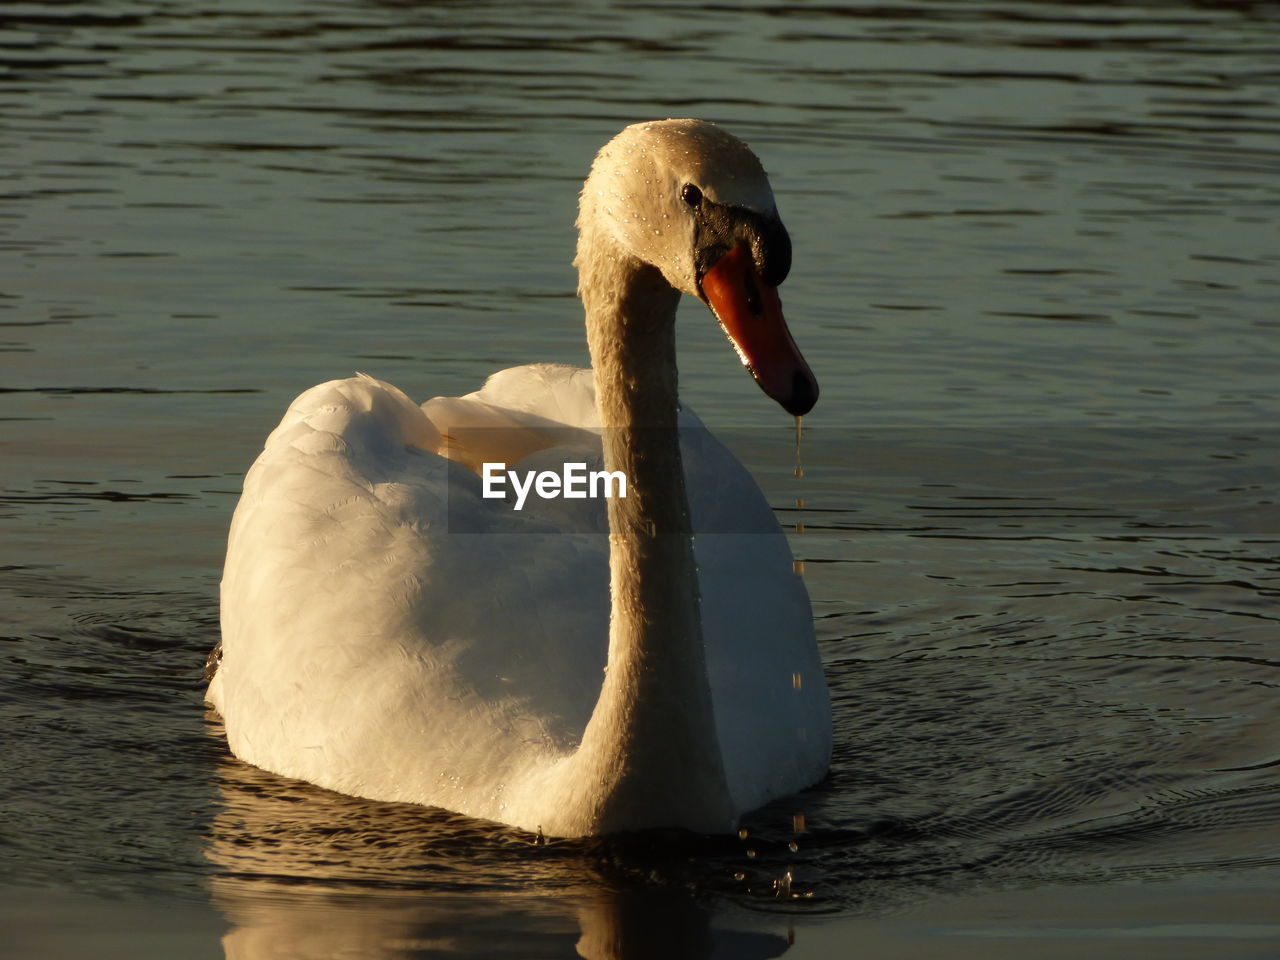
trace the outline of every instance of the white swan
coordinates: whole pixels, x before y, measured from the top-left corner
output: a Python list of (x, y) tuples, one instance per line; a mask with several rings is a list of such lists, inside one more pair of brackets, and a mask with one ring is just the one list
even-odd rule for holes
[[(364, 376), (313, 387), (294, 402), (248, 474), (232, 525), (222, 587), (222, 658), (206, 696), (222, 715), (232, 752), (253, 765), (356, 796), (431, 805), (560, 837), (669, 826), (708, 832), (732, 832), (740, 814), (819, 780), (827, 768), (831, 742), (830, 709), (806, 592), (769, 506), (743, 467), (678, 404), (673, 320), (680, 291), (707, 301), (764, 391), (796, 415), (816, 402), (817, 385), (786, 330), (776, 290), (789, 268), (790, 246), (763, 169), (746, 145), (708, 122), (673, 120), (629, 126), (599, 152), (581, 195), (577, 259), (593, 371), (542, 364), (502, 371), (475, 394), (416, 405), (396, 388)], [(628, 497), (599, 501), (530, 499), (520, 514), (507, 502), (484, 498), (475, 468), (482, 460), (542, 466), (599, 459), (628, 478)]]

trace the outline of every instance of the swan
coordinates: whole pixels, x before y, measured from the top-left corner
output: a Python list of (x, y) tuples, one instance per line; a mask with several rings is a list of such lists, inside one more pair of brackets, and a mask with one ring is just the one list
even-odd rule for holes
[[(232, 520), (221, 590), (221, 653), (205, 697), (221, 716), (231, 752), (252, 765), (353, 796), (434, 806), (552, 836), (573, 837), (668, 826), (707, 833), (733, 832), (742, 814), (821, 780), (830, 760), (832, 719), (807, 593), (773, 513), (748, 472), (678, 401), (674, 322), (681, 292), (707, 303), (765, 394), (798, 417), (817, 402), (817, 383), (787, 330), (776, 289), (790, 268), (791, 248), (761, 163), (746, 145), (714, 124), (686, 118), (629, 125), (599, 151), (581, 193), (576, 264), (592, 369), (541, 363), (502, 371), (471, 395), (416, 404), (396, 387), (364, 375), (314, 386), (294, 401), (248, 473)], [(628, 494), (605, 499), (529, 498), (523, 511), (483, 493), (479, 469), (491, 461), (531, 470), (580, 461), (625, 474)]]

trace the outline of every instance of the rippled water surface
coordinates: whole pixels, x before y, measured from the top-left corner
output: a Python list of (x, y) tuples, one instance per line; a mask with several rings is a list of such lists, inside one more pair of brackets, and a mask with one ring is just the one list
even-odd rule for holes
[[(1277, 417), (1280, 412), (1280, 7), (1263, 3), (908, 2), (892, 5), (598, 3), (218, 2), (14, 3), (0, 20), (0, 744), (0, 870), (15, 957), (109, 952), (237, 957), (614, 956), (1079, 956), (1264, 956), (1280, 935), (1269, 905), (1280, 891), (1277, 687), (1280, 648)], [(547, 842), (439, 812), (356, 801), (261, 773), (232, 760), (202, 700), (201, 665), (217, 636), (217, 584), (226, 527), (243, 472), (289, 400), (310, 383), (364, 369), (421, 398), (470, 392), (494, 369), (532, 360), (587, 361), (570, 260), (577, 189), (595, 150), (626, 122), (675, 115), (715, 119), (751, 143), (768, 167), (797, 255), (783, 293), (790, 324), (823, 386), (795, 469), (790, 420), (753, 387), (700, 304), (681, 309), (682, 394), (758, 475), (804, 562), (836, 710), (837, 746), (829, 779), (748, 818), (746, 838)]]

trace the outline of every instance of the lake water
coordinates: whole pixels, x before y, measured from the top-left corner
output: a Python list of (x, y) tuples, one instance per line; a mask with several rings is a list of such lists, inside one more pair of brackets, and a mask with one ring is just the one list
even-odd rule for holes
[[(1280, 700), (1280, 453), (1280, 8), (1263, 3), (922, 2), (894, 4), (444, 3), (439, 1), (17, 2), (0, 18), (0, 745), (0, 878), (5, 956), (554, 957), (982, 956), (1264, 957), (1280, 942)], [(470, 392), (493, 370), (533, 360), (586, 361), (571, 264), (576, 193), (594, 151), (626, 122), (691, 114), (724, 123), (763, 157), (797, 251), (783, 302), (824, 391), (807, 425), (797, 480), (790, 420), (749, 382), (703, 307), (686, 303), (680, 325), (683, 396), (758, 475), (804, 563), (835, 706), (836, 752), (827, 781), (747, 818), (747, 838), (548, 842), (440, 812), (360, 802), (261, 773), (232, 760), (202, 699), (201, 666), (218, 635), (217, 588), (225, 533), (243, 472), (290, 399), (309, 384), (364, 369), (421, 398)]]

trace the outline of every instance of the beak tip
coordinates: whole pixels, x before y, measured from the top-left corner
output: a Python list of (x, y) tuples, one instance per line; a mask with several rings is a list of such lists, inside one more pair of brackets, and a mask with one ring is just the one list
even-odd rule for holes
[(786, 411), (794, 416), (802, 416), (810, 412), (816, 404), (819, 394), (819, 387), (811, 371), (806, 367), (794, 371), (789, 391), (780, 391), (777, 395), (770, 393), (773, 399), (781, 405)]

